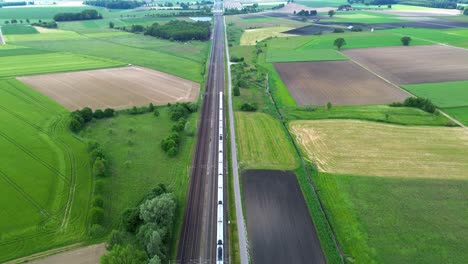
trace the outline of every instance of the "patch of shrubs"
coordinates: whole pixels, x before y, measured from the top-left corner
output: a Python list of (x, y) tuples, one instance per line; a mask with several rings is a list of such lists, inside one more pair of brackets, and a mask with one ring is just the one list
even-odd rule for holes
[(233, 62), (242, 62), (244, 61), (244, 57), (231, 56), (230, 61)]
[(88, 107), (84, 107), (83, 109), (79, 110), (77, 110), (71, 113), (71, 119), (69, 125), (70, 129), (74, 132), (76, 133), (80, 131), (84, 126), (86, 123), (90, 122), (93, 118), (98, 119), (105, 118), (109, 118), (114, 116), (115, 110), (110, 108), (106, 108), (104, 111), (99, 109), (97, 110), (93, 113), (92, 109)]
[(300, 16), (316, 16), (317, 14), (317, 10), (300, 10), (300, 11), (296, 13), (296, 11), (294, 11), (294, 14)]
[(165, 24), (161, 24), (155, 23), (150, 26), (146, 28), (145, 35), (149, 35), (165, 39), (180, 41), (201, 40), (208, 40), (210, 36), (210, 22), (204, 21), (190, 22), (178, 20), (172, 20)]
[(112, 263), (113, 256), (118, 256), (118, 260), (127, 259), (132, 260), (132, 263), (167, 263), (169, 255), (169, 246), (173, 238), (172, 232), (175, 218), (175, 211), (177, 206), (175, 196), (171, 193), (169, 193), (164, 185), (160, 184), (136, 207), (128, 209), (122, 214), (122, 228), (112, 231), (107, 242), (106, 247), (109, 252), (101, 258), (101, 263)]
[(177, 121), (181, 119), (179, 118), (183, 118), (187, 119), (190, 114), (195, 112), (198, 110), (198, 106), (194, 103), (178, 103), (174, 104), (168, 104), (169, 108), (169, 112), (170, 118), (173, 121)]
[(95, 178), (94, 191), (94, 197), (92, 201), (92, 207), (90, 211), (89, 220), (91, 227), (89, 232), (92, 237), (98, 237), (104, 234), (105, 230), (103, 226), (104, 220), (104, 200), (102, 196), (104, 189), (104, 181), (101, 179), (106, 176), (108, 169), (108, 165), (101, 147), (100, 144), (94, 141), (90, 141), (92, 142), (88, 142), (88, 151), (90, 154), (91, 161), (93, 174)]
[(426, 98), (416, 97), (409, 97), (405, 99), (403, 103), (399, 102), (396, 102), (389, 105), (392, 107), (411, 107), (418, 108), (429, 113), (435, 113), (436, 109), (436, 107), (430, 100)]
[(176, 132), (173, 132), (173, 133), (165, 138), (161, 141), (161, 148), (171, 157), (172, 157), (178, 154), (181, 139), (180, 138), (180, 134)]
[(253, 104), (247, 103), (245, 103), (241, 105), (240, 109), (241, 111), (254, 112), (257, 110), (257, 106)]
[(360, 32), (364, 30), (359, 26), (353, 26), (350, 30), (354, 32)]
[(344, 33), (344, 29), (340, 28), (334, 28), (333, 33)]
[(30, 24), (33, 26), (37, 26), (47, 28), (57, 28), (58, 26), (58, 24), (54, 21), (50, 22), (44, 22), (34, 23)]
[(240, 88), (236, 85), (233, 89), (233, 95), (236, 96), (240, 96)]

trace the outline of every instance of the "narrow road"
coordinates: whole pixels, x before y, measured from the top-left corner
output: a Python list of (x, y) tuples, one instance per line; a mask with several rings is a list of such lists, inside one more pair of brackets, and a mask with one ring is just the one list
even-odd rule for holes
[[(240, 260), (241, 264), (249, 264), (248, 251), (248, 246), (246, 229), (243, 212), (241, 195), (239, 179), (237, 154), (236, 141), (234, 118), (232, 100), (232, 84), (231, 75), (230, 64), (228, 61), (228, 93), (229, 117), (230, 135), (232, 171), (233, 171), (234, 192), (237, 223), (239, 246)], [(225, 39), (226, 55), (229, 61), (230, 56), (229, 53), (229, 48), (227, 38), (227, 33), (225, 21), (223, 21), (225, 29)]]
[[(219, 92), (224, 92), (225, 83), (224, 78), (224, 31), (222, 15), (222, 2), (216, 1), (214, 8), (214, 25), (208, 76), (204, 93), (197, 136), (197, 141), (191, 171), (188, 195), (182, 230), (180, 236), (177, 259), (177, 263), (216, 263), (216, 246), (217, 184), (218, 138), (218, 124)], [(227, 242), (229, 239), (225, 238), (225, 249), (224, 258), (228, 264)]]

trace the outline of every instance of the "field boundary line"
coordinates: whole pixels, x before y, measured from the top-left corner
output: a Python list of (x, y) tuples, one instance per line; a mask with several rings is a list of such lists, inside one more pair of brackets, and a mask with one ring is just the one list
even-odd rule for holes
[(3, 35), (1, 28), (1, 25), (0, 27), (0, 45), (5, 45), (6, 43), (6, 42)]
[(232, 97), (232, 89), (231, 68), (229, 51), (229, 47), (227, 37), (227, 29), (225, 19), (223, 16), (224, 34), (225, 32), (224, 44), (226, 51), (226, 56), (228, 61), (227, 65), (228, 79), (228, 94), (229, 116), (229, 124), (230, 128), (231, 158), (233, 175), (235, 200), (235, 204), (237, 220), (238, 239), (239, 245), (239, 250), (240, 260), (241, 264), (249, 264), (248, 243), (248, 238), (245, 225), (245, 219), (243, 214), (242, 201), (240, 192), (239, 177), (239, 169), (237, 156), (236, 141), (234, 118), (233, 110)]

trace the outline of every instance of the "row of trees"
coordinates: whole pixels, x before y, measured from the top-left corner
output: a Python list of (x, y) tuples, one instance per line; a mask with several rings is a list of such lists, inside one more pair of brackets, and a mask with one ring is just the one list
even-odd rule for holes
[(88, 107), (84, 107), (83, 109), (79, 110), (77, 110), (71, 113), (71, 119), (69, 125), (70, 129), (74, 132), (78, 132), (83, 128), (86, 123), (90, 122), (93, 118), (97, 119), (113, 117), (114, 116), (115, 110), (110, 108), (106, 108), (105, 110), (98, 109), (93, 113), (92, 109)]
[(47, 22), (43, 21), (45, 22), (33, 23), (32, 24), (33, 26), (37, 26), (47, 28), (57, 28), (58, 26), (58, 25), (55, 21)]
[(147, 28), (144, 35), (149, 35), (166, 39), (174, 40), (178, 41), (199, 40), (208, 40), (210, 36), (210, 22), (203, 21), (191, 22), (176, 20), (171, 21), (162, 25), (155, 23)]
[(106, 245), (106, 247), (109, 252), (101, 258), (101, 264), (107, 264), (123, 263), (142, 264), (150, 263), (153, 264), (168, 263), (169, 246), (173, 237), (172, 233), (177, 205), (175, 197), (164, 185), (160, 184), (157, 188), (153, 189), (151, 193), (137, 207), (128, 209), (123, 213), (121, 229), (113, 230)]
[(0, 2), (0, 8), (4, 7), (13, 6), (24, 6), (28, 4), (33, 6), (34, 2), (30, 2), (28, 3), (25, 1), (21, 1), (17, 2)]
[[(334, 41), (333, 45), (337, 47), (338, 51), (339, 50), (344, 46), (347, 44), (344, 38), (338, 38)], [(409, 46), (412, 39), (408, 36), (405, 36), (400, 39), (400, 40), (403, 46)]]
[(88, 151), (90, 155), (92, 167), (93, 175), (95, 178), (95, 185), (94, 194), (92, 202), (92, 207), (90, 211), (90, 217), (89, 219), (91, 227), (90, 230), (90, 235), (93, 237), (98, 237), (102, 235), (105, 230), (103, 226), (104, 222), (104, 200), (102, 196), (104, 189), (104, 182), (101, 180), (108, 174), (108, 164), (105, 158), (104, 153), (99, 143), (91, 140), (88, 144)]
[(144, 5), (147, 3), (144, 1), (134, 1), (114, 0), (88, 0), (83, 3), (87, 5), (103, 7), (111, 9), (131, 9), (139, 7)]
[(172, 157), (178, 154), (181, 142), (181, 135), (183, 131), (187, 136), (192, 136), (195, 134), (194, 127), (192, 127), (191, 123), (187, 120), (190, 114), (197, 111), (197, 105), (193, 103), (178, 103), (174, 104), (169, 104), (169, 114), (172, 121), (176, 121), (172, 128), (172, 133), (161, 141), (161, 146), (162, 150)]
[(68, 21), (83, 20), (102, 19), (102, 15), (95, 10), (91, 9), (87, 10), (83, 10), (82, 12), (76, 13), (59, 13), (57, 14), (52, 18), (56, 21)]
[(298, 12), (294, 11), (293, 13), (294, 15), (303, 16), (316, 16), (317, 14), (317, 10), (301, 10)]

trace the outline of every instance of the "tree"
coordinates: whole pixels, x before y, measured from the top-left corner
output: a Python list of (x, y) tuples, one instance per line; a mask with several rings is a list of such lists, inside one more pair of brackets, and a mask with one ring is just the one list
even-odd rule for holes
[(172, 227), (175, 211), (176, 205), (174, 195), (170, 193), (166, 193), (161, 195), (150, 200), (145, 201), (140, 207), (140, 217), (147, 223), (155, 223), (158, 227), (162, 228), (167, 227)]
[(155, 256), (152, 257), (154, 258), (151, 258), (148, 264), (160, 264), (162, 263), (160, 259), (156, 254)]
[(76, 133), (80, 131), (81, 130), (83, 126), (82, 122), (78, 121), (80, 120), (76, 118), (72, 118), (70, 122), (70, 129), (71, 131)]
[(135, 233), (140, 225), (143, 224), (143, 220), (140, 217), (140, 212), (138, 208), (130, 208), (125, 210), (122, 216), (122, 222), (123, 226), (126, 231), (131, 233)]
[(124, 245), (125, 241), (126, 241), (126, 237), (124, 232), (117, 230), (113, 229), (115, 230), (112, 230), (107, 243), (106, 244), (106, 249), (110, 251), (111, 250), (112, 250), (114, 246), (119, 245)]
[(148, 260), (145, 252), (136, 248), (131, 245), (122, 246), (117, 244), (109, 253), (101, 257), (100, 262), (102, 264), (146, 264)]
[(100, 109), (98, 109), (94, 111), (93, 116), (94, 118), (99, 119), (104, 118), (104, 112)]
[(98, 195), (94, 197), (93, 200), (93, 205), (94, 207), (98, 207), (102, 208), (104, 204), (104, 201), (101, 195)]
[(148, 112), (153, 112), (155, 109), (154, 105), (152, 104), (154, 103), (150, 103), (148, 107)]
[(28, 23), (29, 25), (30, 21), (29, 19), (28, 19), (26, 19), (26, 23)]
[(90, 209), (90, 220), (91, 224), (102, 224), (104, 219), (104, 212), (102, 208), (94, 207)]
[(328, 13), (328, 15), (330, 18), (334, 16), (335, 15), (335, 11), (333, 10), (329, 10)]
[(340, 50), (342, 46), (346, 45), (346, 41), (342, 38), (337, 38), (334, 42), (334, 44), (332, 44), (338, 48), (338, 50)]
[(93, 116), (93, 112), (91, 108), (87, 107), (84, 107), (83, 109), (79, 111), (85, 123), (86, 123), (92, 120)]
[(236, 96), (240, 96), (240, 90), (238, 86), (235, 86), (233, 89), (233, 95)]
[(412, 37), (406, 36), (405, 36), (401, 38), (401, 41), (404, 46), (409, 46), (410, 43), (412, 39), (410, 38)]
[(156, 117), (158, 117), (160, 114), (158, 110), (156, 108), (153, 112), (153, 115)]
[(5, 24), (9, 24), (10, 22), (6, 20), (7, 21), (4, 21)]
[(327, 102), (326, 107), (327, 110), (330, 110), (332, 107), (332, 103), (331, 102)]
[(107, 107), (104, 111), (104, 117), (109, 118), (109, 117), (113, 117), (114, 115), (114, 111), (115, 113), (114, 109), (108, 108)]
[(113, 22), (109, 22), (109, 28), (112, 28), (110, 29), (114, 28), (114, 23)]
[(93, 172), (94, 176), (100, 177), (105, 175), (106, 166), (105, 161), (105, 160), (99, 157), (98, 156), (94, 162), (93, 167)]

